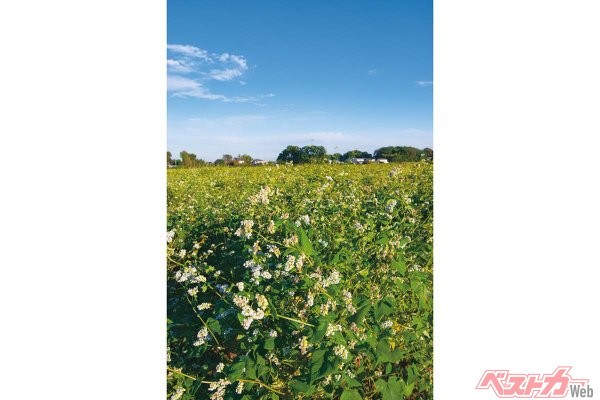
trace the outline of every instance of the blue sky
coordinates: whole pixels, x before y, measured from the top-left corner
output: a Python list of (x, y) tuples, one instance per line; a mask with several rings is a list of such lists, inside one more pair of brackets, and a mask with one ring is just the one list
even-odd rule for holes
[(432, 4), (431, 0), (359, 1), (278, 1), (262, 0), (252, 1), (232, 0), (210, 1), (168, 0), (168, 148), (177, 158), (181, 149), (193, 152), (205, 160), (213, 161), (226, 153), (234, 155), (246, 153), (256, 158), (273, 160), (286, 145), (323, 145), (331, 153), (357, 149), (372, 151), (385, 145), (409, 145), (417, 147), (432, 147), (432, 66)]

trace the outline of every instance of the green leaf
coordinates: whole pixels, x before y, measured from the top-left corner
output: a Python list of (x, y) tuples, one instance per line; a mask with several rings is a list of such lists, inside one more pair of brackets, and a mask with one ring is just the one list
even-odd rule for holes
[(402, 256), (398, 259), (391, 263), (391, 267), (398, 272), (403, 276), (405, 275), (407, 267), (404, 259)]
[(345, 374), (344, 378), (348, 387), (352, 388), (355, 387), (362, 387), (362, 383), (357, 380), (346, 375)]
[(245, 365), (246, 371), (246, 376), (251, 379), (257, 379), (256, 370), (256, 366), (255, 362), (248, 358), (246, 360), (246, 367)]
[(387, 382), (381, 379), (375, 382), (377, 392), (382, 393), (382, 400), (400, 400), (404, 399), (403, 390), (403, 381), (398, 381), (396, 377), (391, 377)]
[(376, 348), (377, 360), (379, 363), (383, 363), (387, 362), (396, 363), (402, 360), (404, 354), (400, 349), (396, 349), (392, 351), (386, 339), (381, 339), (378, 343)]
[(323, 338), (325, 334), (329, 323), (328, 319), (322, 318), (323, 317), (319, 318), (319, 324), (316, 329), (314, 335), (311, 339), (311, 343), (315, 343), (319, 341)]
[(383, 234), (375, 243), (375, 244), (384, 245), (388, 243), (389, 243), (390, 239), (386, 234)]
[(309, 256), (314, 254), (315, 253), (311, 243), (305, 231), (301, 228), (299, 228), (300, 236), (299, 234), (299, 239), (301, 248), (305, 255)]
[(362, 400), (362, 398), (359, 393), (359, 392), (353, 389), (345, 389), (340, 398), (340, 400)]
[(321, 376), (324, 363), (325, 357), (327, 350), (323, 349), (317, 349), (312, 354), (310, 365), (310, 382), (313, 382)]
[(207, 326), (216, 334), (221, 334), (221, 327), (219, 323), (216, 319), (212, 318), (208, 318), (206, 321)]
[(382, 317), (393, 313), (396, 306), (394, 298), (390, 296), (386, 296), (386, 297), (379, 301), (375, 309), (375, 317), (378, 321)]
[(275, 346), (275, 339), (273, 338), (268, 338), (264, 343), (264, 349), (269, 350), (273, 350)]
[(233, 364), (229, 369), (227, 375), (230, 381), (232, 382), (236, 380), (242, 376), (245, 366), (246, 368), (246, 363), (245, 359), (240, 359), (240, 360)]
[(310, 394), (314, 392), (315, 388), (304, 382), (296, 380), (294, 380), (290, 382), (290, 387), (294, 393), (295, 394), (303, 393), (306, 394)]

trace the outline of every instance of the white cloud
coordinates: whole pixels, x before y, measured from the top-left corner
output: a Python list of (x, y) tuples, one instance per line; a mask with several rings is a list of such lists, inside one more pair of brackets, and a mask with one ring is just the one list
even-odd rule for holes
[(376, 69), (370, 69), (367, 71), (367, 75), (372, 76), (374, 76), (378, 74), (378, 70)]
[[(243, 76), (248, 69), (247, 59), (243, 56), (227, 53), (210, 53), (205, 50), (191, 45), (169, 44), (167, 48), (169, 55), (167, 65), (169, 73), (168, 80), (168, 90), (172, 96), (185, 98), (190, 97), (227, 102), (253, 102), (257, 105), (264, 105), (256, 102), (260, 99), (275, 96), (271, 94), (253, 96), (228, 96), (212, 93), (208, 86), (210, 81), (218, 81), (225, 82), (235, 80)], [(245, 85), (246, 81), (238, 80), (241, 86)], [(188, 77), (180, 76), (185, 73)]]
[(431, 86), (433, 85), (433, 81), (416, 81), (415, 83), (419, 86), (424, 87)]
[(167, 67), (169, 71), (183, 73), (188, 73), (193, 71), (193, 66), (189, 64), (182, 60), (167, 59)]
[(232, 69), (218, 70), (214, 69), (216, 70), (211, 70), (208, 74), (211, 78), (220, 81), (228, 81), (240, 76), (244, 73), (244, 72), (238, 69)]
[(210, 61), (211, 59), (209, 56), (207, 51), (194, 46), (189, 45), (169, 44), (167, 46), (168, 50), (185, 56), (203, 59), (204, 60)]
[(167, 90), (172, 93), (173, 96), (178, 97), (192, 97), (211, 100), (219, 100), (226, 101), (228, 97), (221, 95), (213, 94), (199, 82), (193, 79), (191, 79), (173, 75), (167, 75)]

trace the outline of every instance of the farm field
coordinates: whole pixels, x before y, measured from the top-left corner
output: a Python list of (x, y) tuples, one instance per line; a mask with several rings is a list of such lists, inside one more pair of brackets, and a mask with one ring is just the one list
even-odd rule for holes
[(425, 162), (381, 165), (287, 165), (256, 167), (210, 167), (168, 170), (167, 261), (168, 346), (167, 353), (168, 399), (385, 399), (432, 399), (433, 348), (432, 295), (433, 164)]

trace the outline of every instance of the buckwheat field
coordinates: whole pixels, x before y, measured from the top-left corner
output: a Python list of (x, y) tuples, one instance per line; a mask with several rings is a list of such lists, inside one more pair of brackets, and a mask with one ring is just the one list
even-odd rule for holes
[(210, 167), (168, 170), (167, 270), (168, 320), (167, 367), (168, 399), (345, 399), (432, 399), (432, 287), (433, 165), (428, 162), (380, 165), (272, 165), (261, 167)]

